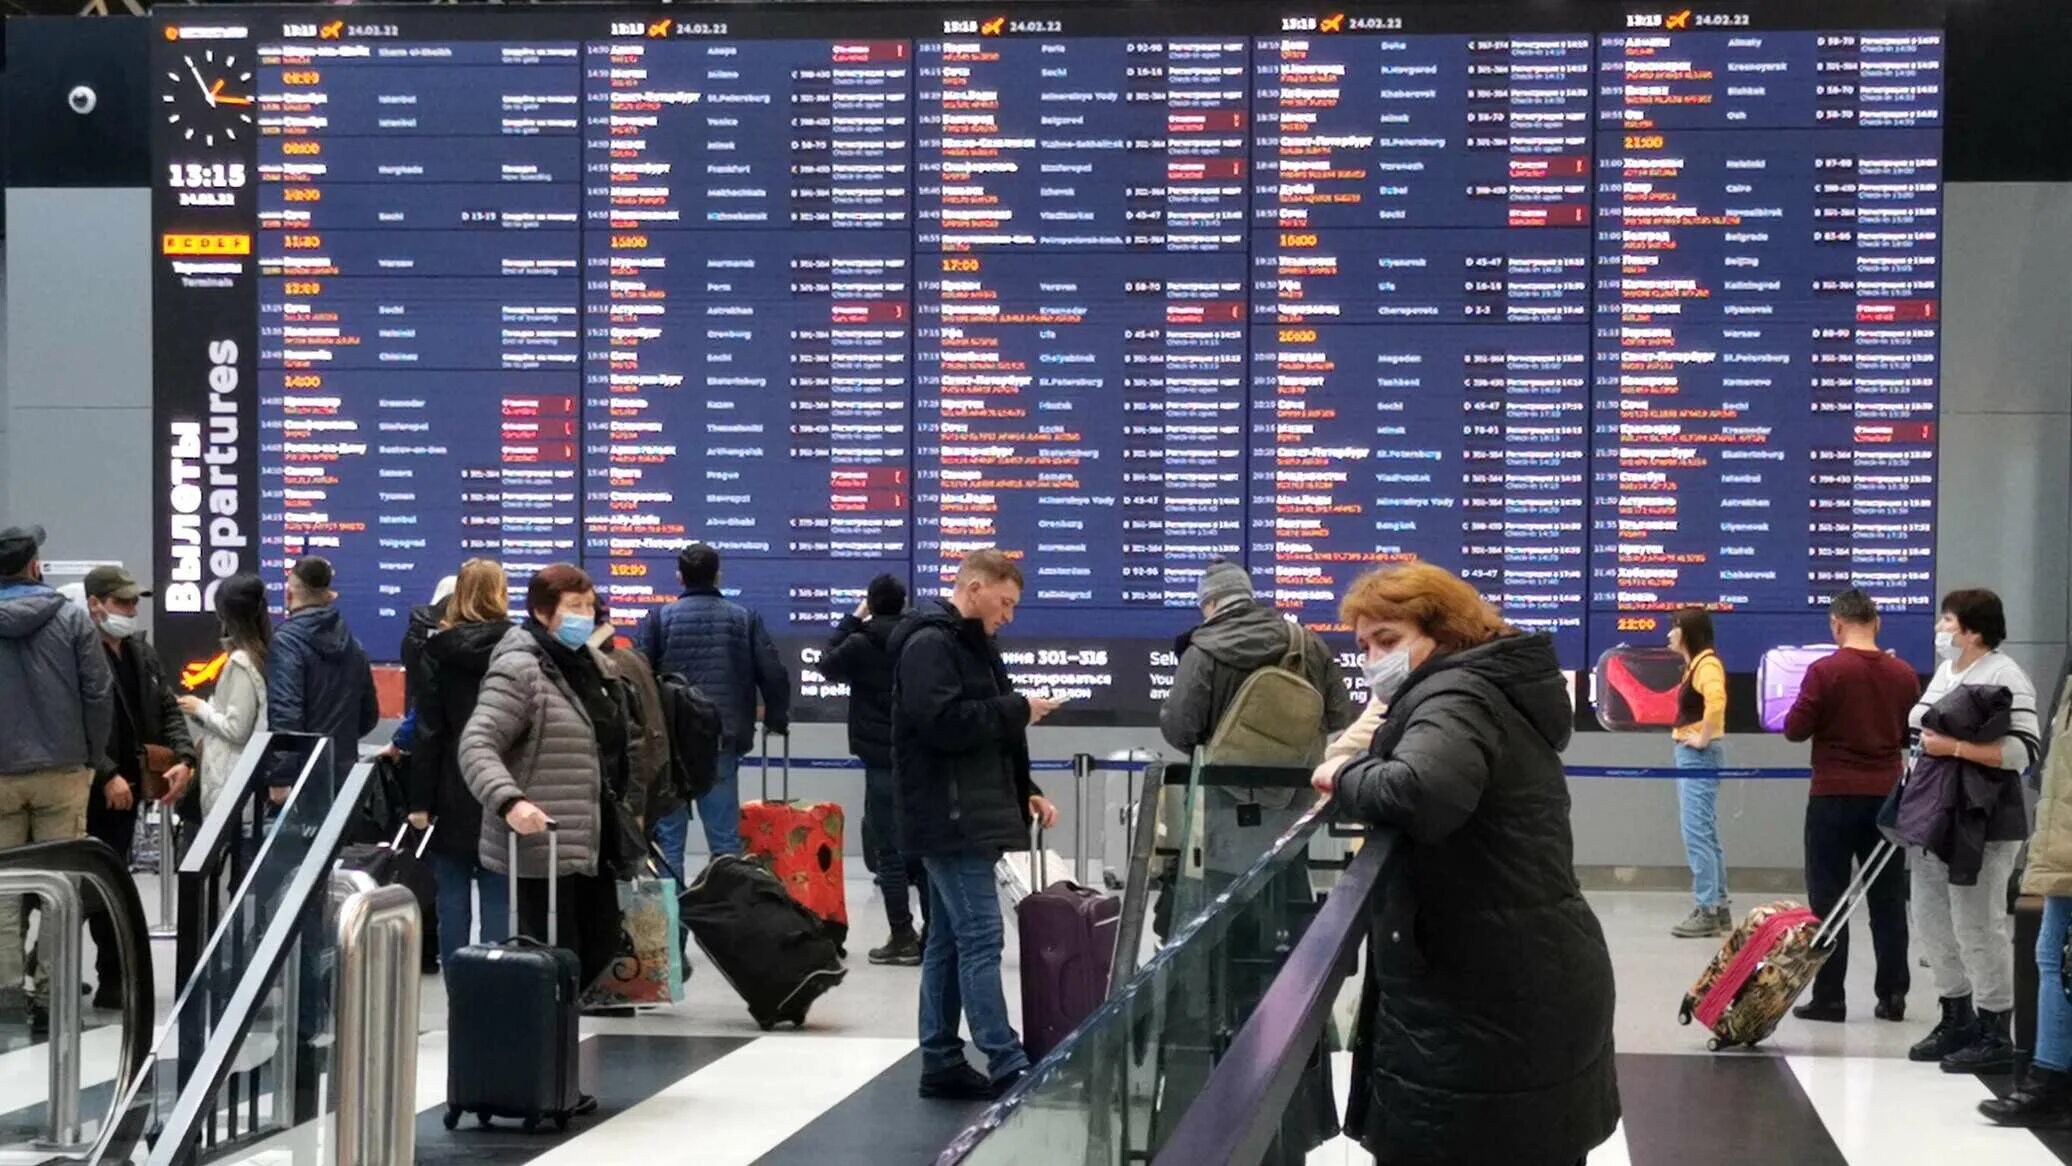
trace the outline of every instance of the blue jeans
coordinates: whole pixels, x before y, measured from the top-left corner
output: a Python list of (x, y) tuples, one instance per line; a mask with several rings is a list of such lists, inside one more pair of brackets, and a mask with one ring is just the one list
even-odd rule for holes
[[(1693, 878), (1694, 897), (1699, 908), (1718, 908), (1726, 906), (1728, 899), (1726, 862), (1717, 829), (1716, 806), (1719, 783), (1718, 777), (1694, 777), (1678, 779), (1680, 828)], [(1723, 743), (1715, 741), (1701, 750), (1681, 743), (1675, 746), (1675, 768), (1686, 770), (1717, 770), (1725, 764)]]
[(479, 894), (481, 942), (485, 944), (499, 943), (508, 937), (508, 886), (505, 878), (469, 862), (445, 854), (427, 853), (427, 858), (436, 882), (439, 925), (439, 955), (443, 967), (460, 948), (469, 945), (476, 917), (474, 898)]
[(2068, 928), (2072, 926), (2072, 897), (2054, 896), (2046, 898), (2036, 951), (2039, 986), (2039, 1008), (2034, 1063), (2042, 1067), (2062, 1071), (2072, 1069), (2072, 1005), (2062, 987), (2063, 951)]
[[(740, 828), (739, 772), (742, 755), (723, 751), (717, 757), (717, 780), (712, 790), (696, 801), (697, 816), (701, 820), (710, 855), (737, 855), (743, 852)], [(695, 876), (686, 866), (689, 810), (681, 807), (654, 823), (653, 832), (657, 847), (687, 885)]]
[(1028, 1054), (1009, 1019), (1000, 969), (1004, 930), (994, 871), (997, 858), (989, 853), (923, 858), (931, 909), (922, 965), (919, 1024), (924, 1074), (941, 1073), (966, 1063), (959, 1028), (960, 1013), (968, 1019), (974, 1043), (987, 1055), (989, 1076), (995, 1080), (1029, 1066)]

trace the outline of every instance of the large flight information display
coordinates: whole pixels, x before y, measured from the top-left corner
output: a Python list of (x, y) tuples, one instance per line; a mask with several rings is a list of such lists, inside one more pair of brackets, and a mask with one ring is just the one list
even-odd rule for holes
[(214, 584), (239, 569), (276, 579), (304, 553), (335, 560), (346, 614), (375, 657), (393, 658), (409, 611), (468, 556), (499, 558), (518, 581), (549, 562), (579, 561), (598, 578), (622, 624), (676, 595), (675, 554), (696, 539), (722, 551), (724, 590), (760, 612), (783, 646), (808, 716), (840, 709), (816, 662), (827, 631), (885, 571), (939, 593), (967, 551), (995, 545), (1019, 556), (1028, 584), (1004, 649), (1019, 684), (1070, 696), (1081, 723), (1147, 722), (1166, 693), (1202, 566), (1217, 555), (1247, 563), (1265, 601), (1329, 633), (1344, 589), (1362, 570), (1420, 558), (1460, 571), (1521, 627), (1549, 633), (1577, 672), (1618, 644), (1659, 642), (1676, 607), (1712, 607), (1729, 667), (1748, 672), (1766, 648), (1824, 640), (1826, 599), (1856, 584), (1895, 614), (1932, 611), (1940, 309), (1942, 38), (1932, 11), (1891, 4), (1689, 8), (1535, 5), (1296, 10), (1213, 4), (1049, 8), (814, 4), (686, 9), (252, 9), (164, 12), (154, 62), (160, 637), (188, 655), (207, 647)]

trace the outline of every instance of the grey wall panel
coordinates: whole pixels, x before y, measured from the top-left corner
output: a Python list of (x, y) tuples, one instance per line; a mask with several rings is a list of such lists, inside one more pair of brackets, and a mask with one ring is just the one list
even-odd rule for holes
[(1943, 411), (1945, 416), (1979, 412), (2072, 412), (2072, 260), (2072, 185), (2033, 183), (1954, 185), (1945, 193)]
[(2072, 522), (2067, 500), (2072, 494), (2072, 413), (1946, 413), (1942, 423), (1941, 452), (1942, 479), (1938, 510), (1938, 590), (1984, 585), (2000, 593), (2006, 605), (2011, 640), (2064, 643), (2068, 619), (2065, 579), (2072, 566), (2072, 552), (2062, 534)]
[(48, 527), (50, 558), (118, 558), (145, 577), (151, 559), (150, 258), (149, 196), (147, 190), (11, 189), (7, 192), (10, 243), (6, 249), (5, 458), (0, 467), (0, 488), (9, 520), (38, 521)]
[(151, 267), (150, 202), (148, 189), (11, 189), (7, 192), (9, 237), (6, 259), (7, 284), (16, 294), (9, 299), (7, 367), (10, 407), (149, 406), (151, 389)]

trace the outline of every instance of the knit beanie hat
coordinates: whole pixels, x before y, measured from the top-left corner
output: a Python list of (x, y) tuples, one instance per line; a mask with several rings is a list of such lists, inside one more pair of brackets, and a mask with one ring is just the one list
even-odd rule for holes
[(1240, 565), (1219, 557), (1210, 561), (1199, 584), (1198, 601), (1203, 608), (1213, 611), (1232, 598), (1241, 597), (1249, 600), (1254, 597), (1252, 582), (1248, 574)]

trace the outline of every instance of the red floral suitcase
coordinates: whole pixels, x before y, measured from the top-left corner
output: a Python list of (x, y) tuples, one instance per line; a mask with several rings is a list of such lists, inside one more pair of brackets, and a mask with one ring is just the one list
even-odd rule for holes
[(762, 754), (762, 800), (746, 802), (741, 806), (741, 827), (746, 853), (767, 857), (775, 874), (794, 898), (820, 918), (838, 948), (845, 946), (848, 927), (843, 866), (845, 815), (839, 803), (792, 802), (789, 797), (790, 757), (789, 736), (784, 737), (782, 768), (782, 799), (773, 802), (768, 796), (770, 740), (765, 733)]

